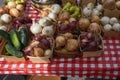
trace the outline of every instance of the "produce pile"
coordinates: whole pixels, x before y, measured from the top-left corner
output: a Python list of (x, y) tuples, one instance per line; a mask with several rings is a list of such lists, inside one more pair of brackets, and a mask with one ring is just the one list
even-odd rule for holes
[[(40, 2), (37, 4), (38, 3), (33, 1), (35, 0), (31, 0), (31, 6), (35, 6), (33, 7), (36, 11), (36, 5), (40, 5), (37, 8), (38, 11), (38, 8), (41, 15), (40, 18), (36, 21), (32, 20), (28, 17), (25, 14), (24, 9), (25, 5), (25, 1), (23, 0), (20, 1), (16, 0), (7, 0), (5, 5), (1, 7), (0, 8), (0, 36), (6, 40), (7, 41), (5, 45), (6, 53), (2, 54), (3, 55), (11, 56), (15, 56), (19, 58), (23, 57), (27, 58), (27, 56), (36, 57), (40, 57), (38, 58), (45, 57), (49, 58), (53, 55), (57, 55), (59, 57), (57, 54), (62, 55), (66, 54), (68, 58), (71, 54), (76, 56), (81, 53), (84, 52), (90, 52), (92, 56), (92, 52), (103, 50), (103, 42), (102, 37), (104, 36), (104, 32), (106, 31), (110, 31), (110, 30), (119, 32), (120, 30), (120, 26), (119, 19), (115, 17), (112, 17), (104, 16), (103, 12), (107, 5), (110, 4), (107, 0), (104, 2), (97, 3), (96, 5), (91, 2), (89, 3), (84, 7), (79, 6), (70, 2), (68, 2), (64, 5), (56, 4), (58, 3), (52, 3), (55, 1), (49, 3), (49, 0), (45, 0), (45, 2)], [(119, 9), (119, 5), (120, 1), (116, 1), (116, 8)]]

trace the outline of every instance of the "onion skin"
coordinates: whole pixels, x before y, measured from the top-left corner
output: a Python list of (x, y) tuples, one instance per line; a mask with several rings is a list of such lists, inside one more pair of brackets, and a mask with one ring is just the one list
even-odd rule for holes
[(62, 21), (69, 20), (70, 16), (71, 15), (67, 12), (62, 12), (64, 13), (60, 13), (59, 16), (59, 20)]
[(58, 48), (65, 45), (66, 44), (66, 40), (64, 36), (57, 36), (55, 40), (56, 46), (56, 48)]
[(92, 32), (88, 32), (87, 35), (87, 39), (90, 39), (88, 40), (93, 39), (93, 33)]
[(50, 48), (50, 44), (49, 40), (43, 38), (43, 39), (40, 40), (40, 46), (45, 50)]
[(120, 9), (120, 1), (117, 1), (116, 3), (116, 7), (119, 11)]
[(95, 22), (99, 24), (100, 24), (100, 17), (98, 16), (92, 16), (91, 21), (92, 23)]
[(38, 47), (39, 48), (35, 47), (33, 48), (34, 50), (34, 56), (36, 57), (40, 57), (44, 56), (44, 50), (43, 49)]
[(85, 18), (81, 18), (78, 23), (79, 28), (83, 31), (86, 31), (90, 24), (90, 23), (89, 19)]
[(19, 17), (20, 16), (20, 12), (15, 8), (11, 8), (10, 11), (10, 15), (12, 15), (14, 17)]
[(97, 34), (100, 33), (101, 33), (101, 28), (99, 24), (95, 23), (91, 23), (88, 29), (88, 31), (90, 31)]
[(106, 0), (103, 5), (104, 8), (112, 10), (115, 9), (115, 0)]
[(62, 35), (67, 39), (72, 39), (73, 38), (73, 34), (71, 33), (66, 33)]
[(69, 51), (76, 51), (77, 50), (79, 45), (78, 40), (72, 39), (68, 39), (67, 42), (66, 49)]

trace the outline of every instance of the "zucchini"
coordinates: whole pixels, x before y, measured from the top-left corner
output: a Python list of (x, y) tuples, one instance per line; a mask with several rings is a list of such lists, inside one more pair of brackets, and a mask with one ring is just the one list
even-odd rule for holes
[(19, 39), (18, 32), (16, 30), (12, 30), (11, 32), (10, 30), (10, 39), (14, 47), (18, 50), (22, 49), (21, 48), (21, 44)]
[(23, 47), (26, 47), (27, 46), (29, 41), (28, 32), (26, 28), (21, 28), (19, 32), (20, 34), (19, 33), (20, 37), (20, 41)]
[(6, 50), (10, 55), (15, 56), (19, 58), (23, 57), (23, 53), (20, 51), (16, 50), (16, 48), (15, 48), (10, 44), (6, 44), (5, 47)]
[(0, 30), (0, 36), (2, 36), (2, 38), (3, 38), (9, 42), (11, 42), (10, 39), (8, 32), (4, 31), (5, 30)]

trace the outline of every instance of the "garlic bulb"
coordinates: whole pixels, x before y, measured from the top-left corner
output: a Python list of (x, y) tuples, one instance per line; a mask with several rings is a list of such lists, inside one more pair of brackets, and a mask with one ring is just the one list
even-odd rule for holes
[(45, 17), (44, 18), (40, 18), (38, 22), (39, 22), (39, 23), (42, 27), (47, 26), (52, 24), (51, 20), (49, 19), (51, 18)]
[(100, 11), (96, 10), (98, 9), (93, 9), (92, 14), (92, 16), (99, 16), (101, 14)]
[(49, 12), (48, 17), (54, 21), (56, 21), (57, 17), (58, 16), (54, 13), (50, 13)]
[(87, 7), (92, 10), (94, 8), (94, 4), (93, 3), (89, 3), (88, 2)]
[(30, 30), (35, 36), (35, 34), (39, 34), (42, 30), (42, 26), (41, 28), (40, 24), (36, 23), (33, 21), (33, 23), (31, 27), (30, 26)]
[(6, 23), (10, 23), (12, 19), (12, 17), (8, 14), (4, 14), (1, 16), (1, 20)]
[(120, 31), (120, 24), (118, 23), (114, 23), (113, 26), (113, 30), (118, 31)]
[(118, 19), (114, 17), (113, 16), (110, 20), (110, 24), (113, 24), (118, 22)]
[(101, 18), (101, 21), (102, 25), (105, 25), (109, 23), (110, 19), (109, 17), (105, 16)]
[(44, 27), (42, 31), (42, 35), (53, 36), (54, 33), (53, 26), (47, 26), (45, 27)]
[(0, 25), (0, 30), (2, 30), (6, 31), (7, 29), (7, 27), (3, 25), (1, 27)]
[(83, 14), (87, 17), (91, 16), (92, 10), (87, 7), (86, 6), (83, 10)]
[(52, 13), (58, 14), (59, 13), (61, 9), (60, 5), (56, 4), (53, 4), (51, 9), (52, 11)]
[(102, 11), (103, 7), (101, 4), (98, 4), (96, 7), (96, 8), (98, 11)]
[(104, 30), (107, 31), (111, 31), (112, 30), (112, 26), (110, 24), (106, 24), (104, 27)]

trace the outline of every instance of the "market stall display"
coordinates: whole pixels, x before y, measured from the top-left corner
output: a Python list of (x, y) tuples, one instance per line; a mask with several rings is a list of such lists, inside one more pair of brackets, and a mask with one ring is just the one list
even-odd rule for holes
[[(1, 70), (0, 73), (6, 74), (7, 73), (12, 74), (10, 73), (23, 74), (32, 74), (49, 75), (70, 76), (77, 76), (82, 77), (80, 76), (92, 77), (113, 78), (117, 78), (119, 75), (119, 61), (120, 57), (119, 52), (120, 43), (119, 41), (119, 37), (113, 38), (101, 38), (103, 35), (104, 30), (102, 29), (107, 29), (105, 25), (104, 28), (101, 23), (102, 23), (102, 17), (98, 15), (91, 16), (91, 18), (85, 17), (83, 17), (82, 10), (82, 8), (78, 6), (68, 2), (63, 6), (56, 4), (52, 4), (50, 8), (45, 8), (49, 10), (51, 10), (45, 15), (41, 16), (42, 13), (31, 6), (31, 2), (28, 0), (26, 4), (25, 11), (26, 14), (28, 14), (27, 17), (20, 16), (18, 17), (12, 15), (12, 21), (10, 25), (10, 27), (5, 30), (1, 30), (0, 34), (4, 39), (5, 37), (6, 41), (1, 41), (0, 47), (3, 49), (2, 45), (4, 44), (6, 52), (9, 53), (6, 55), (10, 57), (5, 60), (9, 59), (9, 63), (4, 60), (6, 56), (2, 53), (5, 57), (1, 56), (0, 61)], [(72, 55), (71, 59), (69, 54), (64, 56), (63, 54), (60, 54), (56, 57), (55, 53), (56, 49), (59, 50), (64, 49), (64, 54), (70, 53), (73, 52), (77, 52), (77, 55)], [(115, 27), (119, 25), (119, 19), (114, 17), (107, 21), (111, 24), (117, 23), (116, 24), (114, 28), (116, 30), (119, 30)], [(11, 57), (13, 60), (13, 56), (19, 58), (24, 57), (25, 62), (21, 62), (17, 59), (15, 63), (12, 59), (10, 62)], [(87, 54), (83, 52), (88, 52), (89, 50), (90, 54), (86, 55)], [(96, 56), (91, 56), (93, 52)], [(9, 71), (3, 71), (7, 69), (8, 67)], [(92, 44), (92, 48), (88, 47)], [(87, 35), (83, 35), (84, 32)], [(49, 41), (48, 39), (52, 39), (52, 42), (51, 40)], [(82, 54), (86, 54), (83, 57)], [(90, 57), (88, 58), (82, 58), (84, 57)], [(43, 60), (46, 60), (48, 64)], [(13, 63), (13, 66), (9, 65)], [(84, 73), (80, 73), (81, 70)], [(103, 71), (107, 73), (103, 74)], [(63, 58), (66, 56), (68, 58)], [(45, 63), (43, 64), (38, 64), (40, 63)], [(4, 21), (4, 17), (3, 15), (3, 19)], [(103, 22), (105, 22), (104, 20), (103, 18)], [(9, 15), (6, 16), (10, 17)], [(111, 27), (110, 24), (109, 27)], [(63, 17), (60, 16), (65, 16)], [(4, 35), (2, 34), (5, 33)], [(20, 36), (25, 36), (23, 37)], [(19, 54), (16, 53), (21, 53)], [(43, 58), (46, 57), (45, 59)]]

